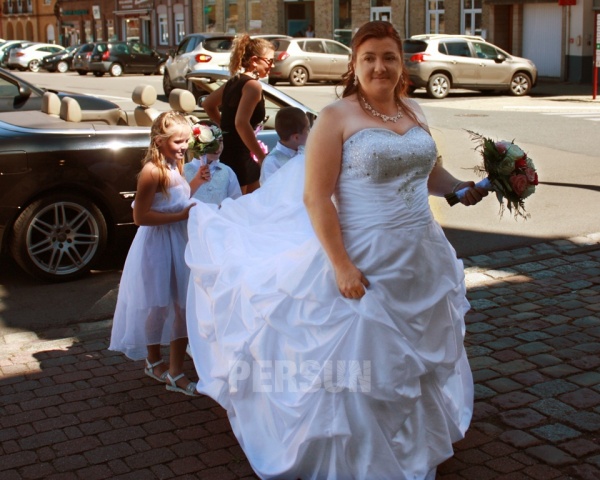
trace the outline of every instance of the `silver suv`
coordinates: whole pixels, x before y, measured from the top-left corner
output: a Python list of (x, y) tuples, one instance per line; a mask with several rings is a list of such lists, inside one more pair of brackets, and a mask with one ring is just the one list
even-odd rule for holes
[(426, 88), (428, 95), (433, 98), (441, 99), (447, 96), (451, 88), (460, 88), (476, 90), (488, 90), (507, 91), (516, 96), (522, 96), (528, 94), (537, 81), (537, 69), (532, 61), (511, 55), (478, 36), (442, 35), (415, 35), (404, 41), (404, 61), (410, 77), (411, 90), (422, 87)]

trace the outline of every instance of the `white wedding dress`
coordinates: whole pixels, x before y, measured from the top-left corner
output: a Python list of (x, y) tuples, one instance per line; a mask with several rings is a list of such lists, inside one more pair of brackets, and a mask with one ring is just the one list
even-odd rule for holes
[(435, 478), (435, 467), (453, 454), (452, 443), (462, 438), (470, 422), (473, 404), (473, 383), (463, 344), (465, 330), (463, 318), (468, 309), (463, 267), (428, 208), (427, 178), (437, 156), (433, 139), (418, 126), (401, 135), (385, 129), (368, 129), (357, 132), (344, 143), (342, 168), (334, 196), (348, 254), (371, 283), (361, 300), (344, 299), (337, 289), (334, 272), (313, 231), (302, 201), (304, 158), (299, 156), (287, 163), (256, 192), (234, 201), (224, 200), (221, 209), (200, 204), (190, 211), (186, 260), (191, 269), (187, 319), (191, 350), (199, 377), (198, 390), (219, 402), (227, 411), (234, 432), (257, 475), (266, 479), (397, 480)]

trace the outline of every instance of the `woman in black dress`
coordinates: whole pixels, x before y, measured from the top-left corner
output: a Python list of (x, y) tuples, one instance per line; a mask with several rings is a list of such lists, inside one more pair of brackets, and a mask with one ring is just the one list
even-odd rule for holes
[(265, 118), (265, 107), (260, 78), (267, 77), (273, 64), (274, 46), (263, 38), (252, 39), (247, 33), (235, 37), (229, 68), (232, 77), (221, 87), (210, 94), (201, 105), (211, 119), (221, 126), (224, 134), (224, 149), (220, 157), (221, 161), (232, 168), (237, 176), (243, 193), (250, 193), (259, 187), (260, 166), (266, 155), (261, 148), (256, 138), (255, 129)]

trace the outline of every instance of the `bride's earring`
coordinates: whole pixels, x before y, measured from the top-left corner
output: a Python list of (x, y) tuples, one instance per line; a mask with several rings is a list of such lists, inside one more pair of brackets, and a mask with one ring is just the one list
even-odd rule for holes
[(354, 77), (353, 84), (356, 88), (357, 87), (359, 82), (358, 83), (358, 79), (356, 75)]

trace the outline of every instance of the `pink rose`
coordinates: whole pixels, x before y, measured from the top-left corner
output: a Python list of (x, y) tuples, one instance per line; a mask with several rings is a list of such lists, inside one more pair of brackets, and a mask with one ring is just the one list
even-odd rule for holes
[(528, 180), (526, 175), (520, 174), (518, 175), (511, 175), (509, 179), (513, 191), (518, 197), (522, 197), (523, 194), (527, 188), (529, 184)]
[(530, 168), (525, 168), (524, 171), (525, 177), (526, 175), (527, 180), (530, 185), (538, 185), (538, 177), (537, 173), (534, 169)]

